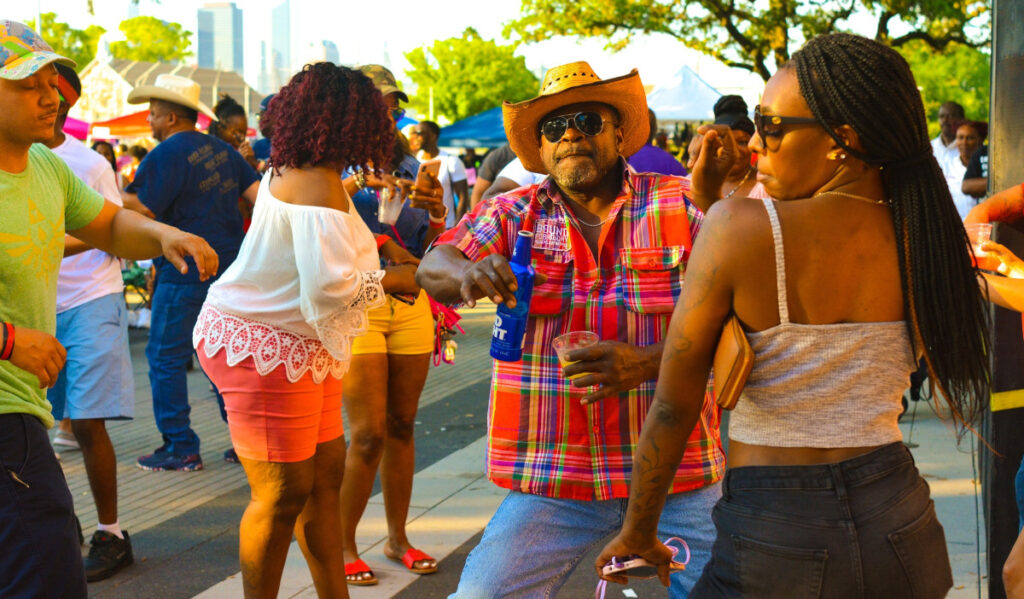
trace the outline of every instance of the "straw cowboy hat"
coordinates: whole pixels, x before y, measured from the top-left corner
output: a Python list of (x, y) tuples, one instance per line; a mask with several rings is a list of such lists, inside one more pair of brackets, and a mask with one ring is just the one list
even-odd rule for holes
[(552, 68), (545, 74), (538, 97), (518, 103), (503, 102), (502, 110), (506, 134), (512, 149), (527, 170), (538, 173), (548, 173), (540, 156), (539, 123), (542, 118), (558, 108), (576, 103), (595, 102), (610, 105), (617, 110), (624, 137), (621, 148), (621, 155), (629, 157), (648, 143), (649, 125), (646, 97), (637, 69), (633, 69), (629, 74), (605, 80), (600, 79), (586, 62), (580, 61)]
[(185, 77), (167, 74), (159, 74), (153, 85), (144, 85), (134, 88), (129, 94), (127, 102), (131, 104), (138, 104), (148, 102), (154, 99), (166, 101), (199, 111), (216, 120), (216, 116), (210, 108), (199, 100), (200, 94), (200, 88), (199, 84)]

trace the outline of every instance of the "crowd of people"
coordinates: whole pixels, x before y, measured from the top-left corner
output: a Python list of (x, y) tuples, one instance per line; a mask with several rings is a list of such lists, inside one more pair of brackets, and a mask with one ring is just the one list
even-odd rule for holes
[[(1024, 216), (1024, 185), (988, 197), (986, 128), (949, 102), (939, 110), (940, 136), (930, 140), (922, 100), (907, 63), (894, 50), (865, 38), (841, 33), (813, 38), (772, 76), (752, 114), (740, 96), (724, 96), (688, 146), (685, 168), (666, 148), (637, 71), (603, 80), (583, 61), (549, 69), (535, 98), (502, 106), (508, 145), (481, 156), (456, 156), (439, 147), (440, 127), (428, 120), (399, 131), (407, 96), (383, 65), (309, 64), (261, 105), (259, 142), (250, 144), (246, 111), (229, 97), (209, 109), (192, 79), (166, 74), (131, 91), (129, 103), (147, 104), (155, 148), (120, 168), (107, 141), (89, 148), (63, 134), (64, 119), (83, 91), (73, 64), (20, 22), (0, 22), (0, 194), (10, 205), (0, 218), (0, 459), (5, 500), (0, 502), (0, 597), (85, 598), (87, 582), (110, 577), (134, 561), (129, 534), (118, 519), (115, 453), (104, 422), (133, 417), (134, 395), (119, 258), (154, 261), (155, 281), (146, 357), (160, 445), (136, 461), (146, 471), (202, 470), (200, 439), (191, 427), (186, 375), (194, 355), (211, 383), (232, 440), (223, 457), (243, 467), (252, 493), (240, 523), (239, 558), (245, 597), (276, 598), (292, 536), (298, 539), (319, 597), (348, 597), (347, 587), (379, 582), (356, 548), (356, 532), (379, 470), (389, 530), (383, 553), (417, 575), (437, 572), (437, 560), (414, 546), (406, 531), (416, 453), (413, 434), (419, 400), (437, 343), (437, 315), (484, 299), (515, 307), (519, 282), (508, 264), (520, 235), (530, 233), (535, 281), (519, 361), (493, 361), (486, 450), (487, 477), (508, 493), (469, 555), (452, 598), (554, 597), (591, 548), (607, 543), (594, 565), (596, 579), (625, 583), (638, 566), (660, 577), (671, 597), (792, 597), (795, 588), (815, 597), (945, 597), (953, 582), (943, 529), (897, 424), (912, 374), (921, 367), (961, 428), (975, 426), (989, 396), (991, 344), (987, 302), (1024, 310), (1024, 262), (1001, 244), (971, 240), (963, 224), (1014, 221)], [(728, 458), (721, 439), (722, 412), (708, 379), (718, 341), (731, 317), (738, 318), (754, 358), (742, 395), (730, 416)], [(81, 448), (98, 519), (85, 561), (73, 501), (45, 429), (66, 419), (63, 438)], [(1009, 597), (1024, 597), (1024, 540), (1019, 539), (1004, 569)], [(555, 337), (590, 330), (600, 341), (558, 359)], [(1024, 521), (1024, 464), (1016, 497)], [(212, 118), (208, 133), (196, 129), (200, 112)]]

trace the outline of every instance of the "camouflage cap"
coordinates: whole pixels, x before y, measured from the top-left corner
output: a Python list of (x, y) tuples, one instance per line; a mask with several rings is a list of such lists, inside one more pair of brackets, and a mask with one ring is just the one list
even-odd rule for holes
[(0, 78), (12, 80), (20, 80), (31, 76), (41, 68), (53, 62), (58, 62), (74, 68), (77, 64), (72, 60), (55, 53), (49, 45), (34, 31), (22, 23), (8, 20), (0, 20)]
[(359, 66), (360, 70), (371, 79), (378, 90), (385, 96), (391, 93), (397, 93), (398, 98), (405, 102), (409, 101), (408, 96), (397, 87), (396, 79), (390, 70), (381, 65), (373, 64)]

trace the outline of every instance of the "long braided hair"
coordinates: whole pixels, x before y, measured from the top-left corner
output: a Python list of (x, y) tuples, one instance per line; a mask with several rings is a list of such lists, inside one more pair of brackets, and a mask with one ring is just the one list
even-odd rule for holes
[[(789, 66), (795, 68), (802, 96), (821, 125), (851, 155), (881, 168), (896, 235), (907, 326), (915, 348), (923, 351), (933, 390), (937, 389), (949, 405), (961, 432), (978, 421), (989, 397), (990, 318), (968, 251), (969, 243), (943, 175), (931, 149), (921, 97), (907, 62), (896, 51), (875, 41), (851, 34), (834, 34), (815, 37), (793, 56)], [(845, 123), (858, 132), (864, 151), (849, 148), (832, 127)]]

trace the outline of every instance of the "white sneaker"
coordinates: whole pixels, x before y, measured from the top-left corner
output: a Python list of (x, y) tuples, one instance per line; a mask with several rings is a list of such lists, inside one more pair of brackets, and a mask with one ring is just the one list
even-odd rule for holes
[(150, 328), (151, 320), (151, 310), (147, 308), (141, 308), (138, 312), (137, 322), (135, 326), (138, 328)]

